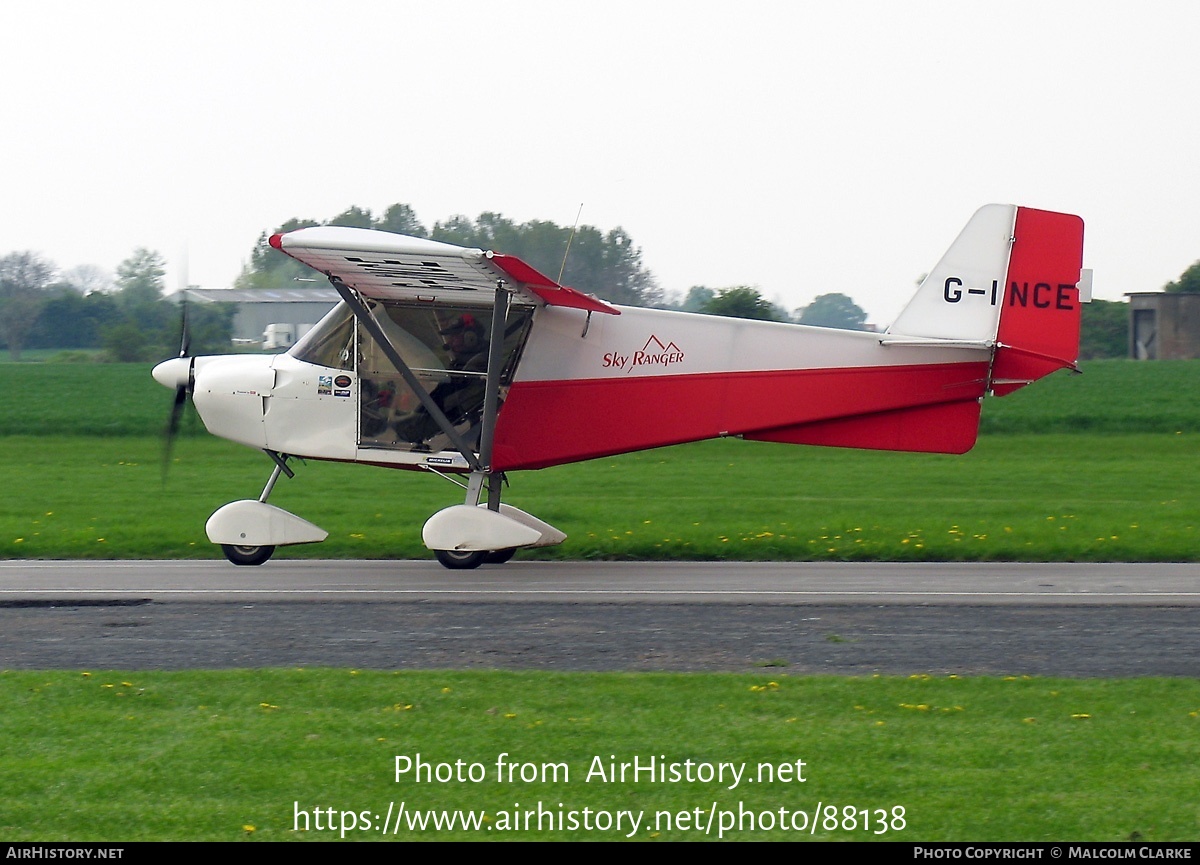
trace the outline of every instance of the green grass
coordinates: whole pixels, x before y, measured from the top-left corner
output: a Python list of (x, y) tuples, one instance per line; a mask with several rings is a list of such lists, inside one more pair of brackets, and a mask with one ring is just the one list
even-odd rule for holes
[[(47, 364), (70, 363), (101, 362), (104, 354), (103, 349), (95, 348), (72, 349), (54, 348), (39, 348), (35, 349), (23, 349), (21, 353), (21, 360), (15, 363), (26, 364)], [(11, 359), (11, 354), (7, 348), (0, 350), (0, 367), (10, 365), (14, 363)]]
[[(150, 377), (151, 364), (2, 363), (0, 367), (0, 436), (17, 435), (117, 436), (162, 434), (174, 399), (173, 394)], [(184, 433), (203, 432), (203, 426), (198, 423)]]
[[(922, 455), (801, 447), (722, 439), (514, 475), (505, 499), (559, 527), (570, 536), (561, 547), (522, 553), (522, 557), (703, 560), (1196, 561), (1200, 556), (1200, 454), (1195, 434), (1084, 436), (991, 436), (965, 456)], [(7, 437), (0, 440), (5, 485), (0, 494), (0, 558), (167, 558), (220, 556), (202, 533), (208, 514), (230, 500), (256, 497), (272, 466), (261, 453), (207, 437), (180, 441), (166, 488), (162, 486), (159, 442), (151, 438)], [(281, 549), (284, 557), (427, 558), (420, 527), (436, 510), (462, 500), (460, 489), (433, 475), (312, 461), (277, 486), (271, 501), (329, 530), (326, 543)]]
[[(981, 430), (985, 433), (1161, 432), (1200, 431), (1200, 401), (1190, 397), (1200, 391), (1200, 361), (1135, 362), (1118, 360), (1086, 362), (1082, 376), (1059, 373), (1004, 398), (985, 400)], [(173, 396), (150, 377), (150, 364), (0, 363), (0, 435), (76, 435), (99, 436), (153, 435), (162, 433)], [(184, 430), (184, 435), (207, 435), (197, 422)]]
[[(409, 808), (486, 810), (494, 829), (465, 834), (402, 832), (396, 838), (623, 838), (610, 832), (501, 831), (513, 809), (633, 809), (644, 812), (722, 809), (813, 811), (816, 804), (871, 809), (872, 829), (816, 830), (815, 839), (946, 840), (1188, 840), (1200, 835), (1195, 767), (1200, 757), (1200, 682), (1192, 680), (1076, 681), (1019, 678), (836, 678), (753, 675), (584, 674), (263, 670), (212, 672), (0, 672), (0, 833), (6, 840), (335, 839), (338, 832), (294, 832), (295, 807), (384, 814), (390, 801)], [(681, 761), (788, 764), (804, 761), (804, 783), (639, 783), (585, 779), (594, 762), (631, 761), (634, 756)], [(395, 757), (420, 755), (426, 763), (479, 762), (487, 777), (480, 783), (395, 780)], [(502, 752), (516, 763), (567, 763), (568, 780), (496, 782), (495, 765)], [(877, 835), (876, 809), (886, 809), (890, 823), (897, 805), (904, 809), (904, 829)], [(733, 832), (733, 839), (810, 837), (797, 832)], [(655, 836), (662, 841), (704, 837), (700, 832), (675, 829)], [(379, 832), (355, 832), (347, 837), (376, 840)], [(638, 840), (655, 837), (644, 822)]]
[[(859, 828), (804, 837), (897, 840), (1190, 840), (1200, 835), (1194, 768), (1200, 755), (1200, 684), (1195, 680), (1063, 681), (1037, 679), (793, 678), (766, 668), (760, 676), (258, 670), (214, 672), (1, 672), (0, 681), (0, 836), (8, 840), (333, 839), (336, 833), (293, 832), (294, 806), (374, 813), (403, 800), (410, 809), (463, 808), (486, 811), (496, 828), (515, 807), (646, 811), (695, 809), (812, 810), (816, 804), (904, 810), (905, 829), (876, 836)], [(983, 429), (994, 432), (963, 458), (715, 441), (515, 475), (507, 499), (569, 532), (564, 546), (523, 556), (590, 558), (1197, 561), (1200, 547), (1198, 364), (1113, 362), (1086, 363), (1084, 377), (1058, 376), (985, 407)], [(216, 557), (202, 530), (209, 512), (228, 500), (256, 497), (271, 467), (262, 454), (208, 437), (198, 425), (178, 445), (168, 486), (161, 486), (158, 440), (172, 395), (151, 381), (147, 365), (0, 364), (0, 558)], [(280, 557), (427, 557), (418, 535), (427, 516), (461, 497), (456, 488), (433, 476), (313, 462), (279, 485), (272, 501), (331, 530), (325, 544), (282, 550)], [(752, 785), (586, 783), (592, 757), (781, 763), (805, 760), (807, 782)], [(429, 762), (478, 761), (490, 770), (503, 751), (522, 763), (567, 762), (569, 783), (395, 783), (394, 757), (419, 753)], [(617, 838), (619, 833), (503, 832), (497, 829), (466, 835), (403, 833), (396, 838)], [(703, 837), (678, 829), (635, 838), (669, 840)], [(733, 839), (796, 838), (797, 834), (732, 833)]]
[(1082, 363), (1083, 376), (1059, 372), (1003, 398), (985, 400), (981, 425), (982, 433), (1102, 432), (1107, 433), (1200, 431), (1200, 401), (1193, 396), (1200, 393), (1200, 361), (1156, 361), (1103, 360)]
[[(966, 457), (898, 454), (736, 442), (707, 442), (515, 475), (508, 499), (567, 531), (571, 539), (562, 547), (522, 555), (581, 558), (855, 560), (1196, 560), (1200, 555), (1196, 490), (1200, 482), (1200, 402), (1186, 397), (1197, 391), (1200, 362), (1099, 361), (1085, 364), (1085, 376), (1056, 375), (1003, 399), (986, 401), (982, 428), (1007, 435), (987, 434)], [(0, 364), (0, 459), (6, 483), (0, 497), (0, 557), (210, 557), (218, 554), (202, 535), (207, 514), (229, 500), (256, 497), (269, 470), (261, 454), (210, 438), (194, 416), (185, 424), (168, 488), (160, 486), (160, 433), (172, 396), (150, 378), (148, 364)], [(458, 499), (456, 489), (433, 477), (314, 462), (294, 481), (282, 481), (272, 501), (328, 528), (332, 537), (322, 545), (287, 549), (281, 556), (427, 557), (418, 532), (428, 515)]]

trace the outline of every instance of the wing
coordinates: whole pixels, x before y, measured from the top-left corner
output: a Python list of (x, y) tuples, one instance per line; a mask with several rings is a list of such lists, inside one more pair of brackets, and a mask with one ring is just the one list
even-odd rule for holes
[(366, 297), (390, 299), (408, 298), (451, 299), (465, 292), (483, 291), (488, 303), (498, 278), (529, 299), (555, 305), (616, 315), (621, 311), (607, 303), (569, 287), (560, 285), (516, 257), (419, 238), (368, 229), (320, 225), (270, 237), (270, 245), (324, 274), (337, 277)]

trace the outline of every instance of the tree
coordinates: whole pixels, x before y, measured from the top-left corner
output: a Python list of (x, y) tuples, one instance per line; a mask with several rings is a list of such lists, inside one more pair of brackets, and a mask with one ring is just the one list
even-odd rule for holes
[(175, 352), (178, 345), (178, 318), (175, 307), (164, 298), (165, 280), (165, 261), (159, 253), (145, 248), (138, 248), (117, 267), (116, 290), (114, 297), (121, 314), (120, 321), (109, 325), (102, 330), (102, 341), (111, 359), (124, 361), (145, 360)]
[(338, 226), (365, 228), (369, 229), (376, 226), (370, 210), (360, 208), (356, 206), (351, 206), (347, 210), (330, 220), (328, 224)]
[(97, 266), (84, 264), (77, 266), (61, 273), (61, 281), (80, 294), (85, 296), (95, 293), (106, 293), (112, 291), (115, 287), (111, 273)]
[(609, 231), (604, 240), (604, 267), (600, 277), (603, 282), (594, 293), (618, 303), (645, 306), (652, 306), (661, 302), (663, 294), (650, 272), (644, 268), (641, 258), (641, 249), (633, 245), (633, 240), (619, 227)]
[(24, 343), (48, 298), (47, 289), (54, 275), (54, 267), (35, 253), (28, 251), (0, 257), (0, 333), (4, 336), (12, 361), (19, 361)]
[(1177, 293), (1185, 292), (1190, 293), (1200, 293), (1200, 261), (1197, 261), (1184, 271), (1178, 280), (1169, 283), (1164, 286), (1164, 291), (1168, 292)]
[(705, 302), (700, 311), (707, 314), (749, 319), (772, 321), (785, 321), (787, 316), (772, 303), (764, 298), (757, 289), (749, 286), (738, 286), (716, 290), (715, 295)]
[[(460, 214), (438, 222), (428, 232), (409, 205), (398, 203), (389, 207), (381, 218), (375, 219), (369, 210), (352, 206), (327, 224), (369, 228), (422, 237), (461, 246), (493, 250), (518, 257), (552, 279), (558, 277), (571, 242), (562, 282), (579, 290), (617, 303), (650, 306), (660, 303), (663, 295), (652, 275), (642, 264), (641, 251), (620, 227), (603, 234), (593, 226), (580, 226), (572, 238), (571, 230), (549, 221), (534, 221), (518, 224), (498, 213), (485, 211), (473, 220)], [(263, 233), (259, 239), (245, 268), (234, 284), (238, 288), (279, 288), (298, 279), (312, 280), (316, 275), (299, 263), (269, 246), (269, 234)], [(310, 220), (291, 220), (276, 230), (280, 233), (319, 224)]]
[(317, 221), (306, 219), (290, 219), (271, 232), (261, 233), (251, 254), (250, 259), (234, 282), (233, 288), (244, 289), (275, 289), (293, 286), (298, 279), (306, 280), (319, 279), (318, 275), (297, 260), (270, 246), (269, 236), (320, 225)]
[(217, 303), (189, 303), (187, 313), (191, 355), (214, 354), (228, 351), (233, 333), (233, 322), (237, 312), (236, 303), (215, 302)]
[(414, 211), (408, 204), (397, 203), (390, 206), (373, 226), (379, 230), (419, 237), (427, 237), (427, 232), (423, 224), (418, 220)]
[(119, 301), (123, 307), (132, 307), (161, 300), (163, 295), (165, 270), (165, 261), (159, 253), (145, 248), (139, 248), (118, 266), (116, 283)]
[(1103, 358), (1118, 358), (1127, 357), (1129, 350), (1129, 304), (1124, 302), (1093, 299), (1090, 303), (1084, 304), (1082, 310), (1079, 359), (1088, 360)]
[(803, 309), (798, 319), (799, 323), (807, 325), (855, 330), (863, 330), (867, 315), (850, 297), (840, 293), (829, 293), (816, 297), (812, 303)]
[(49, 348), (99, 348), (102, 343), (102, 332), (122, 321), (122, 315), (113, 295), (95, 291), (82, 297), (72, 285), (57, 283), (49, 288), (50, 294), (27, 341), (28, 347)]
[(705, 286), (692, 286), (688, 292), (679, 308), (684, 311), (693, 312), (703, 312), (706, 304), (714, 298), (715, 293), (712, 289)]

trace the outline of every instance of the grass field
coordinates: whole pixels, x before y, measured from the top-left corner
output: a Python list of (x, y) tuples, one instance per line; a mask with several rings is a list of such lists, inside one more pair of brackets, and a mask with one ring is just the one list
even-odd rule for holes
[[(402, 831), (396, 838), (621, 838), (627, 832), (514, 831), (512, 814), (530, 809), (659, 812), (705, 811), (820, 812), (815, 833), (730, 831), (732, 839), (917, 840), (1193, 840), (1200, 837), (1195, 768), (1200, 752), (1199, 680), (1065, 681), (1017, 678), (799, 678), (766, 668), (761, 676), (263, 670), (202, 672), (0, 671), (0, 837), (9, 840), (335, 839), (335, 831), (296, 831), (295, 808), (380, 817), (389, 804), (487, 813), (473, 832)], [(1197, 561), (1200, 542), (1199, 364), (1100, 362), (985, 405), (981, 443), (964, 457), (809, 448), (722, 440), (515, 475), (508, 499), (565, 529), (569, 542), (528, 556), (633, 559)], [(263, 454), (208, 437), (199, 424), (178, 443), (168, 485), (162, 486), (158, 438), (171, 399), (141, 365), (0, 364), (0, 558), (216, 557), (202, 530), (209, 512), (226, 501), (256, 496), (271, 467)], [(423, 520), (461, 494), (438, 477), (310, 462), (271, 499), (331, 531), (325, 544), (281, 550), (280, 557), (428, 557), (418, 537)], [(806, 763), (806, 783), (640, 785), (583, 781), (594, 757), (622, 761), (658, 755), (672, 761)], [(431, 762), (477, 761), (490, 770), (504, 751), (519, 762), (568, 764), (570, 782), (395, 782), (394, 757), (419, 753)], [(635, 840), (710, 838), (675, 823), (669, 828), (639, 826)], [(375, 839), (373, 831), (352, 831), (347, 838)], [(825, 808), (839, 808), (831, 830)]]
[[(558, 548), (522, 554), (541, 557), (674, 559), (1194, 561), (1199, 557), (1200, 487), (1200, 402), (1184, 396), (1199, 391), (1200, 362), (1144, 363), (1110, 361), (1087, 364), (1084, 376), (1057, 375), (1003, 399), (987, 400), (980, 444), (966, 456), (913, 455), (725, 441), (706, 442), (514, 475), (508, 499), (567, 531), (570, 540)], [(197, 421), (177, 447), (167, 487), (161, 485), (160, 431), (172, 396), (151, 380), (147, 365), (59, 364), (0, 364), (0, 448), (7, 482), (0, 496), (0, 557), (211, 557), (219, 554), (202, 535), (207, 514), (229, 500), (256, 497), (271, 467), (262, 454), (209, 437)], [(278, 553), (298, 557), (427, 557), (418, 530), (430, 514), (459, 498), (455, 488), (435, 477), (313, 462), (279, 485), (272, 501), (328, 529), (329, 541)]]
[[(1200, 401), (1191, 397), (1200, 391), (1200, 361), (1162, 361), (1150, 363), (1118, 360), (1085, 362), (1083, 375), (1057, 374), (1004, 398), (985, 400), (981, 430), (985, 433), (1053, 433), (1102, 432), (1111, 433), (1200, 431)], [(122, 364), (0, 363), (0, 435), (154, 436), (162, 433), (173, 396), (150, 378), (151, 364)], [(198, 422), (190, 428), (190, 435), (208, 435)]]
[[(966, 456), (896, 454), (719, 440), (514, 475), (506, 498), (568, 532), (565, 545), (520, 555), (565, 558), (752, 560), (898, 560), (1193, 561), (1200, 557), (1200, 456), (1195, 433), (1175, 435), (990, 435)], [(219, 557), (204, 535), (205, 520), (221, 503), (257, 495), (270, 470), (270, 461), (256, 451), (207, 437), (179, 442), (166, 488), (162, 485), (159, 442), (152, 438), (12, 437), (1, 439), (6, 482), (0, 494), (0, 558), (142, 558)], [(280, 481), (271, 502), (308, 518), (331, 533), (323, 544), (285, 548), (276, 554), (283, 557), (428, 558), (419, 530), (429, 515), (460, 498), (459, 489), (436, 476), (314, 461), (298, 467), (296, 479)]]
[[(464, 832), (402, 829), (395, 839), (529, 840), (569, 838), (663, 840), (717, 838), (721, 822), (696, 830), (694, 810), (721, 812), (729, 840), (1185, 840), (1200, 837), (1194, 769), (1200, 757), (1200, 683), (1194, 680), (1075, 681), (1019, 678), (792, 678), (769, 670), (760, 675), (587, 674), (270, 670), (214, 672), (0, 672), (0, 836), (9, 841), (182, 839), (337, 840), (341, 833), (317, 830), (312, 808), (335, 809), (322, 823), (381, 823), (390, 802), (412, 811), (464, 809), (480, 815), (480, 829)], [(756, 781), (626, 782), (608, 776), (609, 766), (634, 759), (745, 764)], [(513, 821), (540, 804), (553, 814), (631, 810), (644, 816), (636, 830), (574, 831)], [(394, 758), (419, 756), (428, 764), (479, 763), (478, 782), (397, 779)], [(797, 830), (738, 830), (731, 818), (743, 810), (777, 820), (782, 807)], [(512, 763), (531, 764), (525, 777), (495, 779), (500, 754)], [(792, 769), (789, 779), (757, 774), (760, 764)], [(346, 838), (377, 841), (380, 830), (354, 829)], [(308, 831), (296, 831), (296, 809), (307, 811)], [(553, 776), (542, 764), (566, 764)]]

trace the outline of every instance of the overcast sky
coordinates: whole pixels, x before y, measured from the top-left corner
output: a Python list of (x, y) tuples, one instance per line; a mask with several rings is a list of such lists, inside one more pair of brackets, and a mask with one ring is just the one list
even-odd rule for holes
[(225, 288), (237, 274), (260, 233), (293, 216), (327, 220), (352, 204), (380, 211), (396, 201), (411, 204), (425, 223), (491, 209), (517, 221), (544, 219), (570, 225), (581, 202), (583, 223), (629, 231), (664, 290), (751, 284), (791, 309), (831, 290), (850, 294), (880, 324), (889, 322), (978, 206), (999, 201), (1080, 214), (1086, 222), (1085, 265), (1094, 268), (1097, 297), (1159, 288), (1200, 257), (1200, 60), (1200, 4), (1192, 2), (703, 2), (283, 2), (52, 2), (0, 4), (0, 81), (5, 117), (1, 142), (0, 252), (35, 249), (64, 269), (86, 263), (112, 269), (139, 245), (158, 250), (171, 261), (170, 288), (178, 286), (185, 249), (190, 283)]

